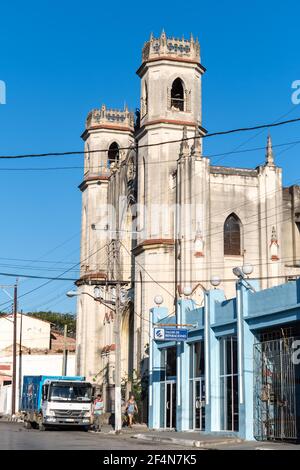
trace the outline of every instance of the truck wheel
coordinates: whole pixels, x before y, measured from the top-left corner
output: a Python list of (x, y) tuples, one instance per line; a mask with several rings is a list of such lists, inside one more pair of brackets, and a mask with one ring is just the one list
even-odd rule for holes
[(89, 426), (83, 426), (82, 429), (82, 431), (87, 432), (91, 429), (90, 428)]

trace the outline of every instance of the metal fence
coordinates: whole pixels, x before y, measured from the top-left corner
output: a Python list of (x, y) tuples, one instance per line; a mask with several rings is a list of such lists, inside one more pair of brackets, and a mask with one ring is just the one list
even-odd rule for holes
[(254, 345), (254, 435), (257, 440), (295, 440), (299, 438), (299, 416), (297, 418), (297, 411), (299, 415), (299, 364), (297, 362), (296, 346), (299, 342), (299, 337), (281, 337), (283, 338), (258, 343)]

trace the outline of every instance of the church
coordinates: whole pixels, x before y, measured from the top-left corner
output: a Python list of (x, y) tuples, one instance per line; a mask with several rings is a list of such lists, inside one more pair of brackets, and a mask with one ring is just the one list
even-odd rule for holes
[[(141, 64), (137, 72), (140, 79), (140, 110), (134, 114), (127, 109), (117, 110), (104, 105), (89, 112), (82, 137), (84, 144), (84, 176), (79, 188), (82, 193), (81, 269), (77, 285), (80, 294), (77, 311), (77, 373), (95, 381), (102, 390), (107, 412), (113, 408), (114, 393), (115, 355), (116, 350), (113, 307), (116, 297), (116, 281), (121, 281), (124, 304), (121, 325), (121, 371), (125, 389), (130, 390), (133, 371), (136, 378), (147, 378), (149, 351), (149, 311), (157, 302), (173, 315), (178, 301), (188, 292), (198, 307), (203, 307), (205, 292), (218, 283), (229, 300), (235, 296), (235, 279), (231, 269), (238, 266), (253, 265), (252, 277), (258, 281), (261, 289), (273, 287), (299, 275), (300, 245), (300, 190), (298, 186), (282, 187), (282, 169), (277, 167), (270, 135), (267, 140), (265, 155), (261, 155), (262, 164), (255, 168), (241, 168), (212, 165), (203, 148), (207, 132), (202, 123), (202, 78), (206, 69), (201, 63), (199, 41), (192, 36), (188, 39), (169, 38), (163, 31), (159, 38), (151, 36), (143, 47)], [(107, 306), (94, 300), (96, 286)]]

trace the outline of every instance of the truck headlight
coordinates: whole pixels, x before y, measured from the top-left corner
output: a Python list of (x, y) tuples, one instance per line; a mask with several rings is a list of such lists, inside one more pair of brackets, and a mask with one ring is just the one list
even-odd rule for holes
[(91, 412), (90, 411), (86, 411), (85, 413), (84, 411), (83, 417), (86, 418), (90, 418), (91, 416)]
[(52, 410), (48, 410), (46, 414), (46, 416), (53, 416), (51, 417), (55, 416), (55, 412)]

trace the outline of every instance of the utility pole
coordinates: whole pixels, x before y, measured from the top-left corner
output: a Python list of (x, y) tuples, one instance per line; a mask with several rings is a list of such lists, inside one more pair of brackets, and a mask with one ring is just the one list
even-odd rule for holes
[(120, 337), (121, 333), (121, 325), (122, 313), (121, 302), (120, 263), (120, 250), (119, 227), (117, 227), (116, 237), (114, 250), (116, 273), (116, 304), (114, 324), (115, 342), (115, 432), (118, 433), (121, 431), (122, 427), (121, 398), (121, 341)]
[(16, 365), (17, 359), (17, 280), (14, 286), (13, 309), (13, 359), (12, 382), (12, 404), (11, 409), (12, 415), (14, 415), (16, 411), (16, 387), (17, 363)]
[(66, 376), (67, 374), (67, 357), (68, 353), (67, 346), (67, 324), (65, 324), (64, 327), (64, 345), (63, 354), (62, 371), (62, 376)]
[[(120, 228), (120, 221), (119, 217), (120, 210), (119, 205), (117, 205), (116, 216), (116, 230), (110, 231), (115, 234), (115, 238), (111, 240), (113, 248), (113, 258), (114, 262), (113, 267), (113, 275), (109, 285), (115, 285), (116, 292), (115, 309), (113, 309), (104, 303), (109, 308), (114, 311), (114, 332), (115, 354), (115, 405), (114, 409), (115, 413), (115, 432), (120, 434), (122, 427), (122, 418), (121, 407), (122, 403), (121, 388), (121, 328), (122, 316), (126, 306), (126, 301), (123, 305), (121, 300), (122, 294), (122, 285), (128, 283), (121, 280), (122, 279), (120, 252), (121, 248), (120, 233), (123, 232)], [(92, 230), (98, 230), (95, 225)], [(129, 232), (132, 233), (139, 233), (137, 232)]]
[(19, 343), (19, 378), (18, 382), (19, 390), (19, 412), (20, 410), (22, 395), (22, 328), (23, 316), (23, 312), (21, 309), (20, 314), (20, 324)]

